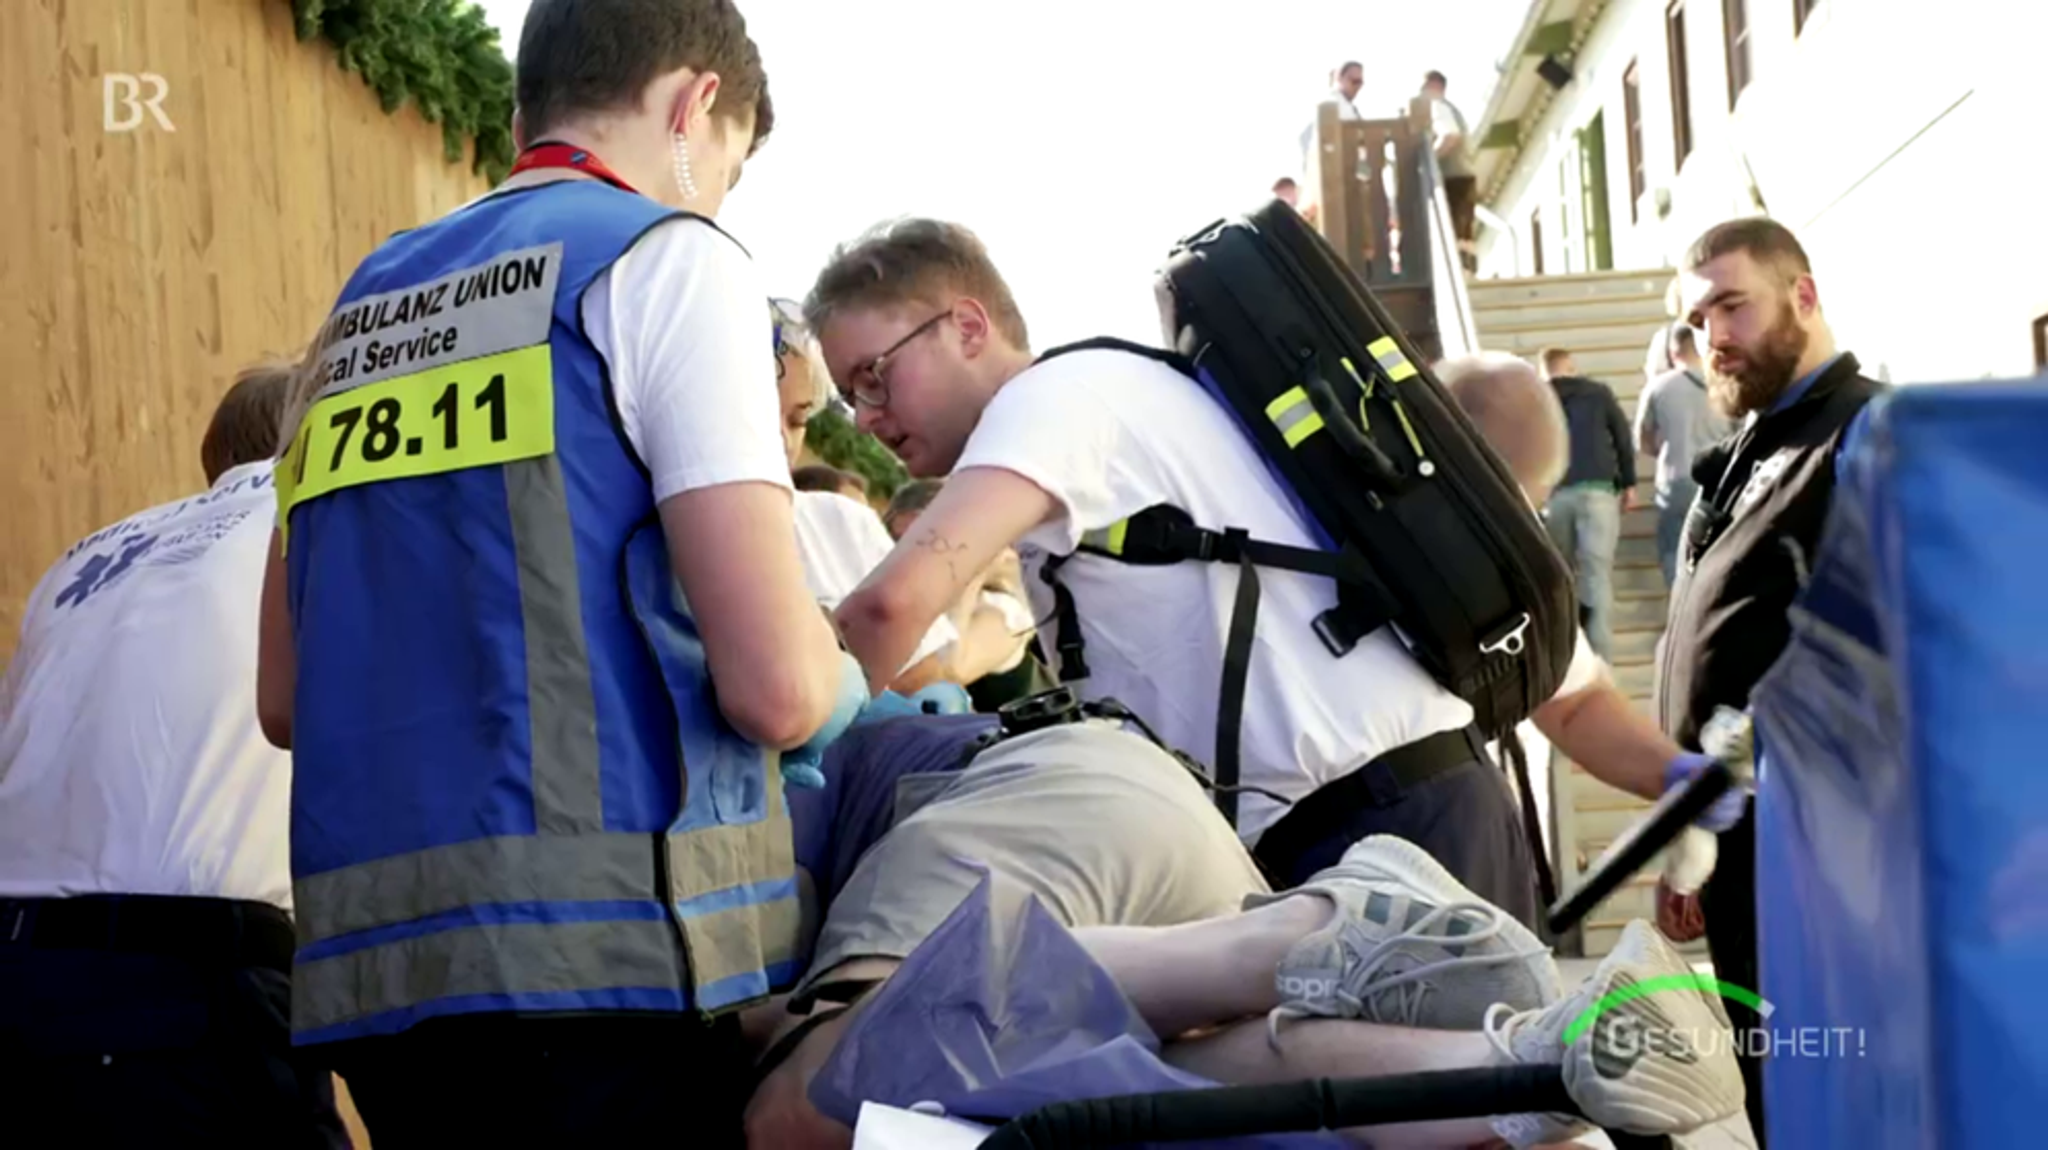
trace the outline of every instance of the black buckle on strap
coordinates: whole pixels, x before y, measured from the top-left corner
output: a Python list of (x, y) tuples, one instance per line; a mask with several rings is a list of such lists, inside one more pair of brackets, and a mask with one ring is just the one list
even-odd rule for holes
[(1312, 623), (1312, 630), (1332, 656), (1341, 658), (1353, 650), (1365, 634), (1355, 624), (1352, 612), (1347, 611), (1341, 603), (1317, 615)]
[(1487, 655), (1504, 654), (1510, 657), (1519, 657), (1525, 649), (1525, 635), (1531, 625), (1531, 615), (1522, 611), (1482, 638), (1479, 647), (1480, 652)]

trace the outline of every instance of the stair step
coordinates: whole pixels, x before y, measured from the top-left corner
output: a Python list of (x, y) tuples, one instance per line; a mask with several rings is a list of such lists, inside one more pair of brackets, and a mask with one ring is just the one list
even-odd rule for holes
[[(1618, 943), (1627, 919), (1606, 918), (1597, 907), (1582, 928), (1582, 943), (1581, 958), (1604, 958)], [(1696, 966), (1706, 967), (1707, 947), (1703, 938), (1677, 945), (1676, 949), (1682, 954), (1697, 960)], [(1748, 1145), (1731, 1140), (1729, 1144)]]
[(1653, 567), (1616, 567), (1611, 577), (1616, 596), (1664, 596), (1667, 591), (1661, 571)]
[(1612, 323), (1637, 323), (1653, 327), (1670, 322), (1662, 293), (1634, 295), (1597, 296), (1573, 298), (1504, 299), (1482, 304), (1475, 301), (1473, 314), (1480, 327), (1551, 327), (1560, 329)]
[(1668, 599), (1660, 593), (1652, 597), (1615, 596), (1611, 627), (1616, 632), (1647, 629), (1660, 630), (1665, 626), (1668, 616)]
[(1616, 569), (1640, 567), (1658, 570), (1658, 561), (1653, 530), (1646, 534), (1631, 535), (1625, 531), (1616, 553)]
[(1615, 686), (1632, 699), (1648, 699), (1653, 696), (1657, 669), (1653, 663), (1640, 663), (1611, 668)]
[(1604, 297), (1654, 295), (1661, 300), (1667, 291), (1674, 273), (1669, 269), (1640, 270), (1531, 277), (1468, 280), (1468, 294), (1476, 308), (1516, 302), (1537, 302)]
[(1657, 642), (1663, 632), (1659, 629), (1617, 631), (1613, 637), (1610, 662), (1618, 667), (1633, 664), (1647, 664), (1655, 659)]
[(1585, 366), (1576, 353), (1578, 348), (1628, 346), (1635, 350), (1635, 364), (1640, 370), (1650, 339), (1663, 323), (1659, 320), (1626, 319), (1571, 326), (1552, 324), (1520, 325), (1519, 317), (1510, 319), (1514, 313), (1501, 312), (1477, 317), (1476, 326), (1485, 347), (1534, 358), (1544, 348), (1556, 347), (1573, 352), (1582, 372)]

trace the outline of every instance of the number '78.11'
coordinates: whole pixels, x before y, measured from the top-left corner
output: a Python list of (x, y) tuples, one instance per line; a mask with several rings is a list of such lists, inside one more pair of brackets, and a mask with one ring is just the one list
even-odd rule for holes
[[(364, 428), (360, 454), (366, 462), (380, 462), (395, 455), (404, 443), (399, 430), (403, 405), (397, 397), (386, 396), (365, 407), (351, 407), (334, 412), (329, 425), (339, 431), (328, 470), (339, 470), (358, 425)], [(504, 374), (495, 374), (474, 398), (473, 408), (489, 413), (489, 439), (494, 443), (503, 442), (508, 436)], [(441, 451), (453, 452), (459, 449), (461, 420), (459, 385), (452, 381), (445, 386), (429, 410), (441, 423)], [(417, 447), (408, 447), (408, 453), (417, 454)]]

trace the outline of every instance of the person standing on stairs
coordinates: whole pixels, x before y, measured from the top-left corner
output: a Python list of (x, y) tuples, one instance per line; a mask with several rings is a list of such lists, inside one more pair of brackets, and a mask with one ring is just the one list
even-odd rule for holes
[(1612, 659), (1613, 566), (1620, 535), (1621, 516), (1634, 508), (1635, 436), (1610, 387), (1579, 374), (1570, 351), (1550, 347), (1541, 353), (1543, 371), (1563, 406), (1570, 434), (1570, 463), (1543, 513), (1553, 540), (1568, 561), (1575, 576), (1584, 627), (1595, 651), (1604, 659)]
[(1726, 438), (1733, 428), (1727, 418), (1716, 411), (1709, 397), (1695, 335), (1691, 327), (1679, 322), (1669, 329), (1667, 345), (1673, 369), (1653, 376), (1639, 398), (1634, 427), (1637, 451), (1655, 458), (1656, 547), (1666, 588), (1675, 583), (1677, 557), (1685, 519), (1698, 488), (1691, 476), (1692, 463), (1705, 448)]

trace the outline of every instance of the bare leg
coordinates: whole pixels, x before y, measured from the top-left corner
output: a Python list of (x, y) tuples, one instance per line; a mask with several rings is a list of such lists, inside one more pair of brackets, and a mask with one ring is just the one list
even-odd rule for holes
[[(1236, 1085), (1257, 1085), (1326, 1077), (1377, 1077), (1438, 1070), (1477, 1068), (1501, 1061), (1483, 1033), (1407, 1029), (1350, 1021), (1305, 1020), (1283, 1030), (1278, 1051), (1270, 1045), (1264, 1020), (1240, 1023), (1209, 1036), (1167, 1044), (1161, 1054), (1172, 1065), (1213, 1081)], [(1485, 1118), (1348, 1130), (1344, 1132), (1381, 1150), (1474, 1146), (1491, 1142), (1496, 1136)]]
[(1168, 1038), (1198, 1028), (1265, 1014), (1280, 1004), (1275, 982), (1276, 969), (1294, 943), (1328, 923), (1335, 909), (1325, 897), (1288, 898), (1238, 915), (1168, 927), (1090, 927), (1074, 931), (1076, 939), (1112, 976), (1155, 1033)]

